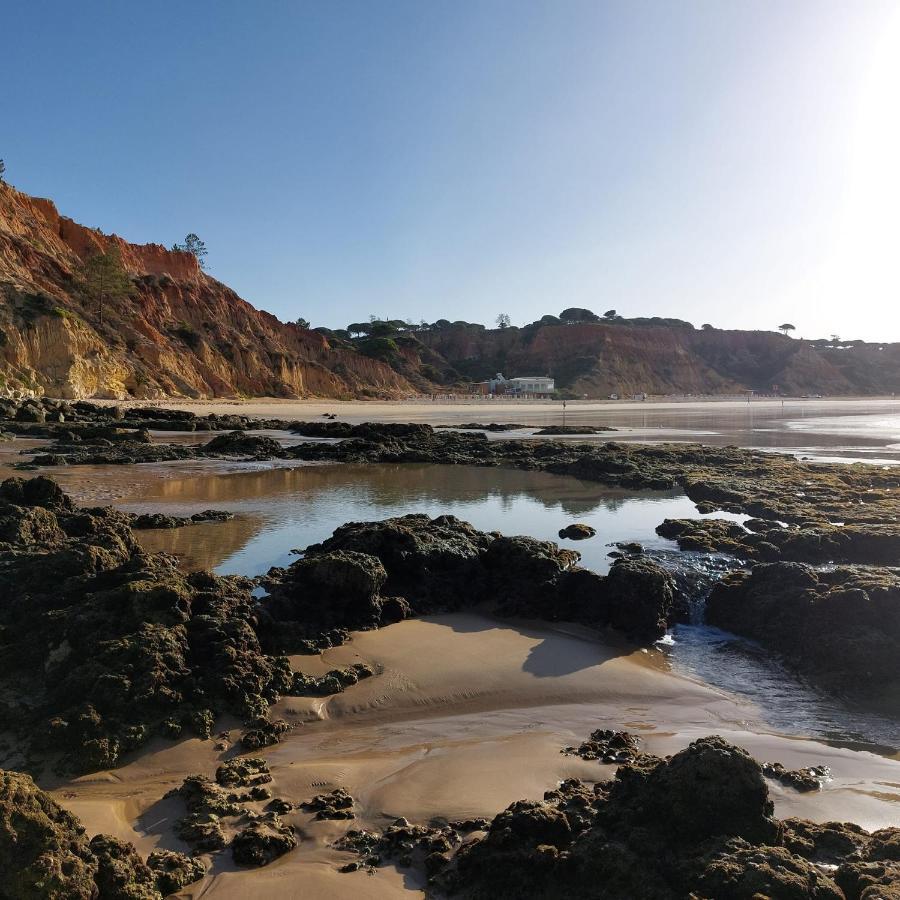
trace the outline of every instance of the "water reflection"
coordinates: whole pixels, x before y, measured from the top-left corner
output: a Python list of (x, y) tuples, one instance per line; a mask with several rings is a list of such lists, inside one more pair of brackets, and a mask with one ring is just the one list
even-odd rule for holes
[(187, 566), (213, 568), (221, 573), (260, 574), (273, 565), (284, 565), (293, 560), (290, 551), (324, 539), (344, 522), (381, 519), (408, 513), (453, 514), (483, 529), (556, 540), (558, 529), (577, 519), (593, 526), (599, 535), (587, 541), (566, 543), (582, 552), (583, 564), (602, 572), (608, 570), (610, 540), (639, 541), (650, 547), (672, 547), (671, 543), (656, 537), (654, 529), (665, 517), (697, 516), (696, 507), (679, 491), (629, 491), (604, 487), (593, 482), (545, 473), (488, 468), (439, 466), (425, 464), (301, 466), (223, 471), (213, 463), (166, 469), (162, 478), (157, 467), (133, 467), (126, 472), (103, 470), (103, 478), (85, 468), (60, 473), (65, 488), (83, 503), (109, 499), (128, 511), (158, 511), (186, 515), (211, 507), (226, 509), (239, 516), (231, 522), (140, 534), (147, 548), (179, 554)]

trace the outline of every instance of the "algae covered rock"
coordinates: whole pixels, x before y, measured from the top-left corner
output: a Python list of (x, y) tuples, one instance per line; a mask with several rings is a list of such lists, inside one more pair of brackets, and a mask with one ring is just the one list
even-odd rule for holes
[(167, 896), (176, 892), (202, 878), (206, 870), (202, 862), (175, 851), (163, 850), (154, 850), (147, 859), (147, 865), (155, 876), (158, 889), (163, 896)]
[(707, 622), (753, 639), (784, 656), (792, 665), (822, 685), (892, 709), (900, 709), (900, 668), (895, 660), (900, 639), (900, 574), (894, 569), (840, 567), (816, 570), (801, 563), (756, 564), (752, 569), (732, 572), (714, 587), (707, 601)]
[(266, 814), (263, 818), (252, 823), (237, 834), (231, 842), (233, 860), (237, 865), (257, 867), (267, 865), (275, 859), (295, 848), (298, 842), (292, 827), (281, 821), (275, 812)]
[(98, 865), (89, 845), (83, 828), (75, 817), (58, 805), (51, 797), (36, 786), (29, 775), (0, 770), (0, 892), (13, 900), (94, 900), (98, 893), (94, 879)]
[(580, 540), (588, 539), (596, 535), (596, 529), (584, 523), (573, 523), (561, 529), (558, 534), (561, 539)]
[(675, 596), (675, 584), (672, 576), (655, 561), (642, 557), (626, 557), (615, 561), (611, 568), (603, 586), (604, 601), (607, 607), (609, 624), (635, 639), (658, 639), (666, 633), (667, 623), (672, 614)]
[(762, 846), (756, 847), (738, 843), (712, 860), (697, 880), (698, 896), (728, 900), (751, 900), (762, 897), (778, 897), (814, 900), (845, 900), (845, 895), (835, 882), (818, 867), (783, 847)]
[(100, 893), (100, 900), (160, 900), (161, 896), (155, 874), (137, 853), (133, 845), (108, 835), (100, 834), (91, 839), (90, 846), (98, 865), (95, 881)]
[(282, 456), (283, 452), (281, 445), (277, 441), (270, 437), (259, 435), (249, 435), (241, 429), (217, 435), (201, 447), (202, 451), (208, 454), (270, 458)]

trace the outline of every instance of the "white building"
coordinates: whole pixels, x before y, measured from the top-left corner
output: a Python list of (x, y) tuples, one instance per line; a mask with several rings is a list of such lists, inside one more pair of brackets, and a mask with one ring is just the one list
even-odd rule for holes
[(540, 376), (523, 376), (509, 379), (506, 383), (508, 393), (521, 394), (537, 396), (546, 396), (552, 394), (555, 389), (555, 383), (553, 378)]
[(555, 390), (555, 383), (553, 378), (540, 376), (525, 376), (508, 379), (498, 372), (495, 377), (483, 382), (474, 383), (471, 387), (472, 394), (477, 394), (494, 396), (503, 394), (517, 396), (544, 397), (552, 395)]

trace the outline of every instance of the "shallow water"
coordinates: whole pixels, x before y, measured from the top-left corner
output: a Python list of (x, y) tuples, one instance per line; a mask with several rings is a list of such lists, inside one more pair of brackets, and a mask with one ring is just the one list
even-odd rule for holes
[[(237, 518), (228, 522), (138, 533), (146, 548), (176, 553), (191, 568), (212, 568), (220, 574), (259, 575), (276, 565), (288, 565), (295, 557), (290, 552), (323, 540), (345, 522), (376, 520), (413, 513), (456, 515), (483, 530), (531, 536), (556, 541), (581, 553), (583, 565), (604, 573), (609, 568), (611, 541), (637, 541), (650, 548), (672, 548), (674, 544), (657, 536), (654, 529), (664, 518), (699, 516), (695, 505), (680, 491), (626, 491), (568, 477), (543, 473), (491, 468), (438, 466), (426, 464), (273, 466), (269, 464), (224, 464), (205, 462), (187, 465), (141, 466), (118, 471), (113, 467), (80, 467), (53, 473), (68, 491), (82, 503), (112, 502), (128, 511), (157, 511), (184, 516), (211, 507), (235, 512)], [(593, 525), (598, 535), (586, 541), (559, 541), (558, 530), (575, 521)], [(741, 521), (744, 516), (719, 515)]]
[[(526, 535), (557, 542), (582, 553), (582, 564), (599, 572), (608, 571), (613, 541), (638, 541), (666, 566), (716, 579), (733, 563), (704, 554), (680, 553), (673, 542), (657, 537), (654, 529), (664, 518), (701, 517), (693, 503), (679, 491), (625, 491), (570, 477), (527, 471), (422, 464), (364, 465), (295, 465), (204, 461), (137, 467), (75, 467), (53, 473), (81, 503), (112, 502), (129, 512), (156, 511), (183, 516), (211, 507), (235, 512), (235, 520), (172, 529), (137, 532), (146, 549), (175, 553), (187, 568), (211, 568), (221, 574), (257, 575), (297, 559), (292, 551), (323, 540), (345, 522), (377, 520), (412, 513), (453, 514), (483, 530)], [(857, 710), (818, 694), (749, 642), (702, 624), (702, 606), (692, 625), (678, 625), (657, 653), (663, 664), (677, 672), (751, 701), (772, 730), (892, 755), (900, 742), (899, 723)], [(576, 520), (592, 525), (599, 534), (585, 541), (558, 541), (558, 529)], [(747, 517), (716, 512), (713, 516), (741, 521)]]

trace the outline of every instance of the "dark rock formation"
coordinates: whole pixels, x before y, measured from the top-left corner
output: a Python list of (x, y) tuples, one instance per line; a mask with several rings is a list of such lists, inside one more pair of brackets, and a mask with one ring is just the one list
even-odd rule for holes
[(355, 817), (352, 809), (354, 800), (344, 788), (337, 788), (329, 793), (317, 795), (310, 799), (301, 803), (300, 806), (303, 810), (316, 812), (316, 819), (351, 819)]
[(661, 536), (676, 540), (681, 550), (730, 553), (742, 559), (764, 561), (803, 561), (813, 563), (864, 563), (892, 565), (900, 558), (900, 528), (895, 524), (836, 525), (819, 521), (797, 523), (789, 526), (762, 520), (750, 520), (744, 525), (721, 519), (687, 520), (666, 519), (656, 530)]
[(672, 577), (650, 560), (638, 558), (617, 561), (606, 577), (576, 567), (579, 554), (529, 537), (508, 537), (480, 532), (452, 516), (408, 515), (400, 518), (341, 526), (326, 542), (306, 548), (303, 558), (285, 570), (272, 570), (265, 582), (271, 594), (262, 603), (259, 627), (265, 644), (272, 652), (295, 652), (302, 644), (313, 642), (338, 627), (373, 629), (409, 616), (457, 610), (483, 605), (501, 615), (577, 621), (595, 627), (613, 626), (638, 640), (652, 640), (664, 635), (674, 596)]
[(0, 895), (6, 900), (157, 900), (199, 879), (205, 872), (203, 865), (173, 851), (155, 851), (146, 864), (138, 855), (133, 845), (107, 835), (97, 835), (88, 842), (84, 829), (75, 817), (61, 807), (25, 774), (0, 770)]
[(596, 529), (588, 525), (581, 523), (573, 523), (559, 530), (559, 536), (562, 539), (581, 540), (590, 538), (596, 535)]
[(202, 451), (207, 454), (248, 457), (274, 458), (282, 455), (281, 445), (271, 437), (256, 435), (248, 435), (242, 429), (217, 435), (201, 447)]
[(879, 704), (886, 709), (900, 709), (900, 673), (895, 660), (900, 642), (900, 575), (896, 570), (871, 568), (818, 570), (796, 563), (772, 563), (729, 573), (714, 587), (707, 602), (707, 620), (714, 625), (751, 638), (784, 656), (789, 663), (822, 685), (834, 691)]
[(763, 763), (762, 769), (764, 776), (777, 781), (800, 792), (806, 792), (819, 790), (824, 780), (830, 777), (830, 769), (826, 766), (811, 767), (795, 770), (789, 770), (779, 763)]
[(582, 742), (579, 746), (564, 748), (562, 752), (571, 755), (576, 755), (586, 760), (597, 760), (603, 763), (612, 764), (619, 764), (634, 761), (638, 755), (640, 742), (638, 738), (628, 732), (599, 729), (591, 733), (587, 741)]
[[(743, 751), (717, 737), (703, 738), (666, 760), (640, 754), (618, 770), (613, 781), (590, 788), (573, 779), (546, 794), (543, 802), (517, 801), (492, 821), (485, 836), (468, 840), (452, 856), (447, 851), (429, 862), (435, 890), (469, 898), (607, 898), (617, 900), (647, 897), (669, 900), (686, 897), (744, 900), (759, 897), (839, 900), (861, 897), (860, 884), (890, 884), (892, 862), (878, 861), (881, 848), (897, 839), (897, 828), (869, 835), (857, 826), (833, 823), (823, 826), (797, 820), (775, 821), (760, 766)], [(841, 867), (829, 874), (819, 864)], [(456, 847), (460, 835), (454, 834), (449, 842)]]
[(567, 425), (555, 425), (541, 428), (533, 432), (537, 436), (566, 436), (593, 435), (616, 431), (618, 429), (607, 426)]
[(154, 874), (159, 890), (164, 897), (179, 891), (203, 877), (206, 871), (203, 863), (178, 852), (163, 850), (154, 850), (147, 859), (147, 865)]
[(281, 821), (276, 813), (267, 813), (260, 819), (253, 822), (235, 836), (231, 845), (234, 862), (239, 865), (257, 867), (266, 865), (296, 847), (298, 842), (293, 827)]
[(94, 878), (97, 871), (97, 863), (81, 825), (75, 817), (63, 809), (45, 793), (39, 789), (28, 775), (0, 770), (0, 867), (3, 895), (15, 900), (94, 900), (98, 893)]
[(90, 848), (98, 864), (95, 880), (101, 900), (157, 900), (161, 897), (155, 873), (138, 855), (133, 845), (110, 836), (101, 834), (94, 837), (90, 843)]
[(0, 646), (4, 654), (3, 678), (11, 684), (25, 677), (38, 688), (30, 706), (13, 709), (12, 722), (26, 733), (33, 747), (59, 756), (60, 768), (78, 773), (116, 765), (121, 753), (140, 747), (154, 732), (176, 737), (185, 728), (208, 737), (216, 712), (227, 710), (250, 720), (264, 714), (270, 702), (291, 688), (292, 676), (287, 661), (263, 654), (254, 630), (255, 606), (248, 580), (182, 573), (170, 556), (145, 554), (134, 540), (127, 516), (110, 509), (77, 510), (49, 478), (11, 479), (0, 486), (0, 533), (11, 539), (0, 545)]

